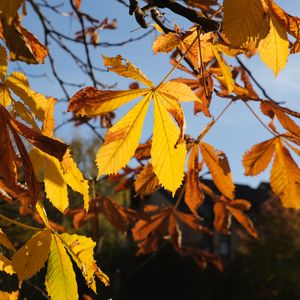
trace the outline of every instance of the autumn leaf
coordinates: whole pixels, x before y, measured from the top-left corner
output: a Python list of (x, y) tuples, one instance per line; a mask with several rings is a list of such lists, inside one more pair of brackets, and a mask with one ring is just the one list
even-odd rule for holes
[(141, 196), (145, 196), (151, 194), (157, 190), (159, 186), (159, 182), (157, 177), (153, 171), (153, 167), (152, 167), (151, 163), (148, 163), (142, 170), (138, 175), (136, 179), (134, 184), (136, 193)]
[(214, 46), (213, 45), (212, 49), (215, 56), (217, 60), (221, 70), (222, 74), (224, 78), (224, 82), (228, 91), (228, 93), (231, 93), (234, 89), (235, 83), (232, 77), (231, 69), (230, 68), (222, 59), (218, 52), (217, 48)]
[(264, 15), (264, 11), (262, 5), (261, 0), (247, 0), (243, 1), (235, 0), (225, 0), (224, 5), (223, 12), (224, 10), (223, 29), (225, 34), (228, 38), (233, 46), (241, 46), (249, 42), (257, 40), (261, 29), (261, 25), (263, 22)]
[(210, 145), (203, 142), (199, 143), (201, 153), (205, 163), (210, 171), (212, 178), (217, 187), (223, 195), (230, 199), (234, 199), (234, 192), (235, 188), (234, 184), (232, 180), (231, 174), (228, 163), (227, 158), (224, 153), (220, 151), (216, 152), (214, 148)]
[(134, 154), (139, 142), (142, 131), (143, 122), (146, 115), (150, 100), (151, 94), (146, 96), (137, 104), (118, 122), (112, 127), (111, 127), (106, 135), (104, 145), (100, 149), (96, 157), (96, 162), (99, 169), (99, 175), (115, 173), (127, 164), (130, 159)]
[[(99, 169), (99, 175), (116, 173), (120, 169), (126, 165), (135, 152), (141, 135), (143, 122), (152, 98), (154, 102), (154, 131), (151, 152), (153, 169), (159, 180), (160, 184), (170, 191), (174, 194), (181, 183), (183, 178), (183, 170), (185, 159), (185, 143), (182, 138), (184, 133), (185, 125), (184, 117), (182, 109), (178, 102), (179, 100), (186, 101), (201, 101), (194, 94), (189, 87), (181, 83), (172, 82), (162, 83), (155, 87), (151, 81), (136, 67), (131, 63), (120, 56), (115, 57), (104, 57), (104, 64), (109, 67), (109, 71), (112, 71), (120, 75), (134, 79), (149, 86), (151, 88), (140, 90), (116, 91), (106, 91), (97, 93), (97, 104), (102, 103), (98, 106), (96, 105), (97, 113), (104, 113), (100, 106), (104, 107), (104, 103), (108, 103), (110, 108), (117, 108), (117, 105), (121, 105), (129, 101), (128, 95), (133, 96), (144, 96), (127, 114), (112, 127), (109, 130), (105, 138), (104, 144), (100, 149), (96, 158), (96, 162)], [(96, 116), (92, 111), (91, 115), (87, 114), (93, 107), (87, 99), (92, 97), (86, 95), (90, 93), (88, 90), (87, 93), (77, 94), (72, 99), (68, 110), (78, 114), (90, 116)], [(180, 128), (179, 130), (169, 114), (173, 116)], [(110, 105), (111, 101), (118, 104)], [(178, 89), (178, 94), (172, 91)], [(117, 101), (113, 101), (116, 95)]]
[(251, 236), (257, 239), (258, 237), (256, 230), (255, 230), (252, 222), (242, 211), (231, 206), (227, 206), (227, 208), (233, 216), (246, 230)]
[(270, 8), (272, 12), (280, 22), (285, 28), (288, 33), (292, 35), (298, 40), (300, 39), (300, 18), (291, 15), (287, 13), (273, 1), (269, 1), (268, 3)]
[(13, 1), (9, 0), (2, 0), (0, 3), (0, 13), (1, 17), (4, 17), (7, 21), (10, 24), (12, 20), (16, 17), (17, 12), (19, 8), (24, 1), (25, 0), (17, 0)]
[(149, 89), (139, 89), (119, 91), (101, 91), (93, 87), (88, 87), (81, 90), (74, 95), (70, 100), (68, 110), (73, 112), (74, 114), (83, 116), (87, 116), (91, 117), (110, 112), (123, 105), (138, 97), (143, 96), (148, 93)]
[(276, 140), (277, 139), (273, 138), (260, 143), (255, 145), (243, 155), (243, 164), (245, 168), (245, 175), (248, 176), (254, 176), (259, 174), (267, 168), (271, 161), (274, 155), (275, 150)]
[(204, 195), (200, 187), (199, 182), (199, 173), (200, 169), (199, 166), (199, 162), (198, 145), (194, 145), (190, 151), (190, 155), (188, 161), (188, 170), (186, 178), (186, 180), (185, 201), (189, 208), (195, 216), (199, 216), (197, 210), (203, 202), (204, 200)]
[(274, 192), (280, 199), (284, 207), (291, 208), (299, 209), (300, 207), (299, 194), (300, 196), (300, 170), (288, 150), (283, 144), (280, 139), (277, 139), (276, 146), (276, 153), (275, 158), (271, 172), (270, 181), (271, 187)]
[(48, 50), (33, 34), (23, 27), (19, 20), (16, 17), (10, 25), (7, 20), (3, 18), (1, 19), (2, 27), (2, 35), (10, 52), (10, 60), (14, 61), (17, 60), (23, 61), (30, 64), (44, 63), (45, 59), (48, 54)]
[(185, 142), (178, 144), (176, 148), (175, 148), (180, 132), (171, 118), (166, 109), (160, 102), (157, 96), (154, 99), (154, 126), (152, 143), (151, 154), (153, 170), (158, 177), (160, 184), (168, 190), (172, 191), (174, 197), (175, 192), (182, 182), (184, 174), (184, 168), (186, 152), (186, 147)]
[(14, 253), (12, 260), (12, 264), (13, 268), (17, 274), (20, 282), (30, 278), (42, 268), (48, 258), (50, 248), (51, 238), (51, 231), (48, 229), (44, 229), (33, 236), (24, 246)]
[(6, 248), (10, 250), (16, 251), (15, 250), (15, 248), (11, 241), (7, 238), (6, 234), (1, 230), (3, 229), (0, 229), (0, 244)]
[(152, 49), (155, 54), (160, 53), (160, 52), (167, 53), (175, 49), (179, 44), (182, 39), (182, 38), (179, 34), (170, 32), (170, 33), (165, 34), (161, 35), (155, 40), (153, 44)]
[(0, 298), (3, 300), (18, 300), (19, 298), (19, 292), (18, 290), (16, 291), (10, 292), (0, 291)]
[(28, 81), (26, 77), (23, 73), (17, 72), (12, 72), (6, 79), (3, 84), (7, 87), (23, 101), (31, 110), (34, 115), (41, 121), (43, 121), (45, 116), (44, 114), (47, 106), (47, 100), (45, 96), (36, 92), (31, 89)]
[(56, 300), (71, 300), (78, 299), (77, 283), (71, 260), (67, 253), (63, 244), (59, 237), (58, 238), (55, 234), (51, 234), (51, 243), (47, 269), (46, 277), (45, 281), (46, 289), (51, 299)]
[[(11, 261), (1, 253), (0, 254), (0, 271), (4, 272), (10, 275), (14, 274), (15, 272), (12, 265)], [(0, 296), (0, 298), (1, 300), (2, 298)], [(1, 296), (1, 293), (0, 295)]]
[(2, 82), (5, 81), (8, 65), (8, 60), (6, 50), (4, 47), (5, 46), (0, 45), (0, 78)]
[[(92, 239), (84, 236), (80, 236), (75, 234), (71, 235), (66, 233), (60, 235), (60, 237), (68, 247), (66, 248), (69, 254), (75, 262), (82, 273), (84, 277), (89, 288), (91, 288), (96, 294), (96, 287), (95, 276), (99, 268), (96, 263), (94, 259), (94, 248), (96, 244)], [(109, 281), (108, 277), (102, 282), (106, 285), (109, 285)]]
[(154, 87), (154, 86), (153, 82), (148, 79), (145, 74), (133, 64), (129, 61), (125, 59), (120, 55), (115, 56), (117, 57), (109, 57), (103, 56), (104, 66), (107, 66), (109, 71), (114, 72), (119, 75), (133, 79), (138, 81), (152, 88)]
[(101, 196), (103, 197), (98, 197), (92, 200), (96, 204), (96, 207), (98, 207), (98, 212), (101, 212), (113, 226), (119, 230), (120, 232), (125, 234), (134, 220), (138, 219), (142, 216), (139, 213), (132, 209), (128, 208), (126, 208), (121, 205), (115, 200), (109, 197)]
[(289, 42), (287, 38), (287, 35), (285, 30), (276, 17), (271, 13), (270, 16), (270, 30), (268, 34), (265, 38), (260, 41), (258, 48), (258, 52), (260, 57), (265, 64), (273, 70), (275, 78), (278, 74), (286, 65), (289, 52), (288, 48), (289, 46)]

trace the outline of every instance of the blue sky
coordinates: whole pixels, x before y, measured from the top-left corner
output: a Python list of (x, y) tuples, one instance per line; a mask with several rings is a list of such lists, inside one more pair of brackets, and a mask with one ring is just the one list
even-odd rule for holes
[[(271, 136), (258, 122), (242, 102), (237, 102), (226, 112), (222, 118), (214, 127), (205, 138), (205, 142), (211, 143), (214, 147), (223, 151), (227, 154), (231, 166), (234, 179), (237, 183), (246, 183), (256, 186), (262, 181), (268, 181), (269, 170), (254, 178), (244, 176), (241, 162), (242, 154), (253, 145), (271, 137)], [(289, 57), (286, 68), (275, 79), (272, 72), (256, 57), (250, 60), (243, 58), (244, 63), (248, 66), (255, 76), (273, 98), (279, 101), (285, 101), (287, 106), (300, 112), (300, 87), (299, 83), (300, 73), (300, 54)], [(121, 47), (91, 49), (93, 62), (99, 67), (104, 68), (100, 55), (113, 56), (120, 54), (141, 68), (148, 77), (156, 83), (160, 81), (170, 69), (169, 55), (162, 54), (154, 55), (151, 49), (153, 41), (157, 35), (153, 33), (143, 40)], [(118, 30), (102, 30), (100, 39), (104, 42), (119, 42), (143, 34), (144, 30), (139, 28), (133, 17), (129, 16), (127, 8), (114, 0), (82, 0), (82, 10), (101, 20), (105, 18), (118, 18)], [(64, 96), (51, 73), (48, 61), (42, 66), (28, 66), (21, 64), (22, 68), (32, 74), (38, 75), (47, 73), (47, 77), (35, 78), (30, 79), (31, 86), (38, 91), (51, 96), (59, 98)], [(80, 71), (64, 53), (55, 46), (51, 49), (56, 61), (57, 68), (65, 80), (71, 82), (83, 82), (87, 87), (91, 83), (84, 77)], [(196, 117), (193, 114), (193, 103), (184, 103), (184, 108), (187, 121), (187, 133), (196, 136), (210, 120), (201, 114)], [(74, 128), (72, 124), (64, 127), (58, 131), (58, 135), (69, 143), (74, 136), (93, 137), (93, 133), (87, 128)], [(79, 29), (74, 22), (70, 22), (70, 18), (63, 16), (59, 17), (52, 15), (53, 24), (64, 31), (68, 35), (72, 35)], [(120, 89), (127, 88), (131, 81), (106, 72), (97, 73), (97, 79), (103, 83), (108, 84), (117, 83)], [(43, 41), (43, 36), (40, 24), (28, 4), (28, 16), (24, 18), (23, 23)], [(276, 1), (291, 14), (300, 16), (300, 1), (290, 0)], [(56, 114), (56, 121), (58, 125), (71, 116), (66, 113), (66, 102), (57, 105)], [(149, 137), (151, 133), (152, 121), (152, 114), (150, 109), (146, 119), (143, 134), (143, 138)], [(212, 114), (217, 115), (228, 102), (216, 98), (212, 104)], [(193, 25), (172, 16), (169, 19), (172, 26), (176, 22), (187, 29)], [(71, 47), (84, 58), (83, 48), (74, 43), (70, 42)], [(117, 110), (117, 119), (122, 116), (132, 105)], [(184, 73), (175, 72), (172, 77), (184, 76)], [(70, 89), (71, 94), (76, 92), (76, 88)], [(60, 3), (60, 1), (51, 1), (51, 3)], [(254, 103), (253, 108), (258, 109)]]

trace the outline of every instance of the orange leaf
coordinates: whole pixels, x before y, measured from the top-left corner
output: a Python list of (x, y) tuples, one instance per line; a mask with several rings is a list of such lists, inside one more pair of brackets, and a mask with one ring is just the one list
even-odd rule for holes
[(273, 166), (271, 171), (271, 175), (270, 180), (271, 187), (274, 192), (280, 199), (284, 207), (300, 209), (300, 197), (299, 199), (300, 191), (300, 170), (291, 155), (287, 148), (283, 145), (280, 139), (278, 139), (276, 145), (276, 154)]
[(153, 171), (153, 167), (152, 167), (151, 163), (148, 163), (139, 174), (135, 182), (135, 190), (138, 195), (143, 196), (149, 195), (153, 193), (159, 186), (159, 182), (157, 177)]
[(150, 90), (146, 89), (123, 90), (115, 91), (111, 91), (107, 90), (105, 91), (99, 90), (93, 87), (87, 87), (77, 92), (70, 100), (68, 108), (68, 111), (70, 111), (77, 115), (92, 117), (110, 112), (136, 98), (145, 95)]
[(229, 166), (226, 155), (220, 151), (216, 152), (212, 145), (202, 142), (201, 142), (199, 146), (205, 163), (207, 166), (211, 174), (213, 180), (220, 192), (230, 199), (234, 199), (234, 191), (235, 187), (233, 183)]
[(3, 36), (5, 40), (6, 44), (10, 51), (10, 60), (19, 60), (24, 61), (29, 64), (45, 63), (43, 62), (48, 54), (48, 50), (35, 36), (22, 26), (19, 20), (16, 18), (12, 24), (8, 24), (6, 20), (2, 18), (1, 20), (3, 31)]
[(220, 202), (216, 202), (214, 205), (214, 227), (217, 231), (222, 232), (225, 234), (227, 234), (229, 233), (229, 229), (231, 222), (231, 216), (228, 211), (225, 204)]
[(271, 161), (273, 157), (275, 150), (275, 139), (273, 138), (268, 140), (261, 143), (255, 145), (243, 155), (243, 164), (245, 168), (245, 175), (248, 176), (253, 176), (257, 175), (266, 169)]
[(249, 234), (255, 238), (258, 238), (257, 234), (251, 221), (243, 212), (238, 209), (234, 208), (230, 206), (227, 206), (227, 208), (237, 221), (246, 229)]
[(204, 199), (204, 195), (200, 187), (199, 182), (199, 164), (198, 149), (198, 145), (194, 145), (191, 150), (188, 162), (188, 170), (186, 180), (185, 201), (189, 208), (195, 216), (198, 216), (197, 210), (199, 206), (203, 203)]

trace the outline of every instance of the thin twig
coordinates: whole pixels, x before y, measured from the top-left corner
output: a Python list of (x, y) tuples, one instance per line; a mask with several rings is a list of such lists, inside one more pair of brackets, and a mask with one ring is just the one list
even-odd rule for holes
[(278, 135), (276, 134), (266, 125), (264, 123), (255, 112), (247, 102), (243, 102), (248, 108), (255, 117), (262, 125), (264, 127), (274, 136), (276, 137)]

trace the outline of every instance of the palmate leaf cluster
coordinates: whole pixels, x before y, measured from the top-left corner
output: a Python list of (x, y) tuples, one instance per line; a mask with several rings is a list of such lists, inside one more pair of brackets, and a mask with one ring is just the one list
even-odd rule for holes
[[(88, 287), (96, 292), (96, 276), (106, 285), (110, 282), (107, 277), (96, 264), (93, 254), (96, 243), (89, 237), (56, 232), (55, 223), (48, 219), (44, 204), (48, 199), (60, 213), (73, 216), (73, 225), (77, 229), (90, 220), (96, 220), (101, 212), (122, 234), (130, 231), (138, 247), (137, 255), (157, 251), (162, 241), (167, 238), (182, 256), (191, 256), (201, 268), (210, 262), (222, 270), (220, 258), (203, 250), (182, 244), (182, 227), (186, 226), (202, 234), (211, 234), (215, 231), (230, 234), (231, 219), (235, 218), (254, 239), (258, 236), (246, 212), (252, 205), (247, 199), (236, 199), (234, 184), (227, 155), (204, 140), (211, 129), (234, 101), (242, 101), (254, 113), (250, 105), (252, 101), (259, 102), (261, 114), (271, 119), (270, 124), (265, 124), (256, 113), (255, 115), (271, 135), (270, 139), (258, 143), (244, 154), (242, 161), (247, 176), (257, 176), (272, 163), (270, 181), (273, 192), (278, 196), (285, 207), (300, 209), (300, 170), (294, 157), (300, 154), (300, 128), (295, 119), (300, 117), (300, 113), (291, 110), (270, 99), (264, 99), (252, 85), (251, 73), (241, 65), (234, 67), (228, 63), (228, 57), (244, 56), (250, 59), (257, 53), (265, 64), (273, 70), (275, 77), (285, 66), (289, 56), (300, 51), (300, 19), (287, 13), (272, 0), (246, 0), (203, 1), (185, 0), (190, 12), (198, 13), (202, 25), (193, 24), (189, 30), (183, 31), (177, 26), (170, 28), (156, 18), (157, 29), (162, 32), (153, 43), (153, 53), (171, 53), (172, 68), (156, 86), (140, 69), (120, 55), (113, 57), (103, 56), (103, 64), (110, 71), (134, 81), (128, 90), (99, 89), (94, 86), (84, 87), (69, 100), (68, 111), (74, 113), (74, 119), (103, 117), (137, 98), (137, 103), (119, 120), (108, 128), (103, 144), (96, 155), (95, 162), (99, 171), (97, 179), (105, 180), (105, 176), (118, 183), (116, 189), (122, 191), (134, 188), (136, 194), (144, 198), (160, 188), (170, 191), (174, 201), (169, 205), (143, 205), (143, 212), (125, 207), (107, 195), (91, 192), (89, 184), (73, 159), (67, 145), (55, 137), (54, 109), (56, 100), (32, 90), (26, 76), (20, 72), (7, 73), (9, 60), (19, 60), (31, 64), (43, 63), (49, 51), (35, 36), (22, 26), (18, 13), (20, 7), (25, 7), (24, 0), (2, 1), (0, 3), (1, 28), (0, 36), (5, 46), (0, 46), (0, 137), (2, 146), (0, 152), (0, 191), (3, 199), (10, 203), (17, 199), (20, 203), (20, 211), (27, 209), (30, 214), (39, 220), (41, 227), (32, 227), (1, 215), (2, 219), (36, 232), (21, 248), (16, 249), (12, 240), (1, 230), (0, 243), (6, 250), (0, 254), (0, 270), (12, 275), (16, 273), (20, 283), (29, 279), (46, 265), (45, 287), (51, 299), (78, 299), (78, 294), (74, 266), (81, 271)], [(192, 102), (196, 114), (209, 119), (208, 124), (196, 138), (186, 134), (186, 121), (181, 102)], [(209, 198), (213, 201), (214, 215), (213, 228), (204, 227), (198, 208)], [(141, 138), (145, 117), (153, 103), (153, 131), (149, 140), (141, 144)], [(213, 116), (209, 109), (215, 100), (214, 95), (229, 103), (220, 116)], [(70, 209), (68, 187), (82, 196), (83, 208)], [(173, 1), (156, 1), (149, 1), (144, 11), (152, 7), (175, 9)], [(204, 172), (204, 165), (209, 172), (218, 192), (213, 190), (199, 179)], [(145, 27), (141, 19), (138, 1), (131, 1), (130, 8), (141, 26)], [(184, 77), (169, 80), (175, 68), (183, 71)], [(72, 5), (80, 17), (81, 1), (73, 1)], [(184, 212), (178, 208), (183, 199), (189, 210)], [(115, 30), (115, 25), (103, 21), (101, 26)], [(140, 165), (133, 167), (128, 165), (133, 157)], [(25, 138), (32, 146), (29, 152), (21, 137)], [(177, 14), (181, 14), (183, 6), (175, 4)], [(17, 297), (17, 293), (9, 294), (2, 292), (5, 297)], [(213, 20), (220, 25), (206, 28)], [(45, 198), (41, 192), (40, 183), (45, 191)], [(96, 30), (82, 33), (88, 35)]]

